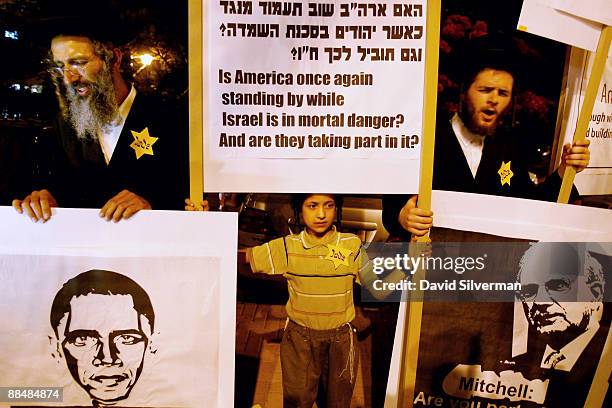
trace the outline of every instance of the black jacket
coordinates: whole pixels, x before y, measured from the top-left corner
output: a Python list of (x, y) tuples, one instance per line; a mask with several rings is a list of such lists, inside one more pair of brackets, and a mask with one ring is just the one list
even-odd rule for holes
[[(183, 199), (188, 196), (188, 118), (185, 111), (181, 113), (176, 109), (162, 106), (158, 101), (137, 94), (127, 118), (110, 161), (107, 166), (98, 140), (79, 140), (73, 128), (61, 118), (56, 121), (57, 142), (50, 185), (41, 185), (40, 188), (47, 188), (56, 199), (59, 207), (80, 208), (100, 208), (111, 198), (124, 189), (128, 190), (146, 199), (154, 209), (170, 210), (183, 208)], [(147, 127), (150, 136), (159, 139), (152, 145), (153, 155), (143, 155), (137, 159), (135, 150), (130, 146), (134, 140), (131, 131), (141, 132)]]
[[(438, 121), (436, 132), (433, 179), (433, 189), (541, 200), (553, 202), (557, 200), (562, 181), (556, 172), (547, 177), (544, 183), (537, 185), (531, 182), (525, 160), (525, 152), (520, 150), (523, 144), (519, 138), (527, 136), (514, 135), (504, 132), (499, 132), (493, 136), (489, 136), (485, 138), (481, 160), (475, 178), (472, 174), (460, 144), (455, 135), (450, 122), (444, 119)], [(397, 220), (399, 213), (410, 196), (406, 195), (385, 195), (383, 199), (383, 223), (391, 235), (405, 238), (409, 238), (409, 234), (400, 226)], [(504, 163), (510, 163), (510, 168), (513, 174), (509, 182), (502, 185), (501, 178), (498, 172)], [(575, 187), (572, 192), (572, 200), (578, 197)]]

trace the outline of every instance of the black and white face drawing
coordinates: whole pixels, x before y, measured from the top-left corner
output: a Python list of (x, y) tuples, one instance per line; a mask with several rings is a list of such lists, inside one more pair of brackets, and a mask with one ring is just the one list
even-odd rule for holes
[[(4, 207), (0, 209), (0, 337), (0, 387), (57, 387), (62, 389), (61, 398), (37, 401), (39, 406), (92, 407), (229, 407), (234, 405), (236, 286), (236, 217), (230, 213), (207, 218), (180, 212), (153, 213), (121, 227), (100, 221), (95, 210), (58, 209), (58, 218), (45, 229), (13, 214), (15, 209)], [(200, 239), (202, 230), (213, 230), (217, 232), (212, 239)]]
[(150, 298), (143, 288), (130, 278), (115, 272), (100, 270), (89, 270), (67, 281), (57, 293), (53, 301), (50, 317), (50, 322), (55, 335), (57, 353), (64, 359), (73, 378), (90, 396), (95, 406), (108, 406), (127, 398), (142, 372), (146, 355), (153, 351), (151, 343), (155, 317)]
[(539, 334), (550, 338), (549, 340), (563, 345), (595, 325), (598, 325), (602, 315), (605, 283), (601, 264), (586, 251), (582, 261), (575, 248), (569, 244), (533, 244), (522, 258), (517, 280), (523, 285), (517, 296), (522, 303), (528, 324)]

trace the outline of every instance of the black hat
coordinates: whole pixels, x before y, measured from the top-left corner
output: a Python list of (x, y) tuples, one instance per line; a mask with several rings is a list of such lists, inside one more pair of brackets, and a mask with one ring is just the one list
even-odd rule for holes
[(469, 41), (467, 45), (459, 54), (462, 56), (461, 61), (461, 82), (467, 85), (472, 82), (478, 73), (484, 69), (491, 69), (511, 73), (516, 83), (520, 65), (520, 58), (515, 39), (508, 35), (489, 35)]
[(96, 11), (90, 11), (88, 15), (80, 14), (81, 15), (70, 14), (39, 18), (32, 25), (32, 32), (35, 39), (40, 43), (49, 44), (54, 37), (62, 35), (67, 36), (81, 36), (105, 43), (111, 43), (116, 46), (125, 45), (135, 37), (136, 32), (124, 21), (120, 17), (118, 13), (109, 8), (101, 7), (101, 9)]

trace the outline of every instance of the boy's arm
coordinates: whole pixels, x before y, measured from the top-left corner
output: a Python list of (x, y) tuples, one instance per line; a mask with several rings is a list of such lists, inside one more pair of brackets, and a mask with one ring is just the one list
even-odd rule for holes
[(193, 202), (188, 198), (186, 198), (185, 200), (184, 198), (185, 205), (184, 207), (185, 211), (209, 211), (210, 209), (209, 204), (207, 200), (202, 200), (199, 205)]
[[(360, 284), (376, 299), (383, 302), (389, 296), (398, 291), (389, 289), (389, 284), (395, 284), (405, 280), (411, 280), (415, 271), (396, 269), (386, 274), (378, 274), (374, 272), (374, 265), (370, 260), (363, 247), (360, 254), (361, 260), (361, 266), (359, 274), (361, 280)], [(412, 243), (406, 248), (408, 257), (417, 258), (431, 255), (432, 248), (430, 243)], [(380, 281), (375, 286), (373, 282)]]
[[(396, 291), (388, 289), (387, 285), (380, 285), (375, 286), (374, 282), (378, 280), (385, 284), (392, 283), (397, 283), (405, 279), (409, 276), (400, 269), (396, 269), (384, 276), (375, 273), (372, 263), (365, 252), (365, 248), (362, 248), (362, 266), (359, 273), (360, 280), (358, 282), (378, 301), (383, 301)], [(382, 287), (382, 289), (376, 289), (376, 287)]]
[(262, 245), (250, 248), (238, 250), (238, 273), (246, 275), (250, 275), (253, 273), (261, 273), (271, 275), (283, 275), (287, 270), (287, 264), (288, 256), (285, 244), (284, 238), (279, 238), (268, 242)]
[(237, 255), (237, 263), (238, 263), (237, 267), (239, 275), (250, 276), (253, 274), (250, 264), (250, 256), (251, 248), (247, 248), (243, 249), (239, 249)]

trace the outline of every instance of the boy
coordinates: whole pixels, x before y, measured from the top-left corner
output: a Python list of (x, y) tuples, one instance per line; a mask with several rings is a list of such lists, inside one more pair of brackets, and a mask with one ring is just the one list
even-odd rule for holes
[(359, 272), (368, 263), (365, 251), (361, 252), (361, 240), (353, 234), (337, 232), (335, 224), (340, 204), (336, 195), (328, 194), (298, 194), (294, 202), (305, 228), (301, 233), (279, 238), (257, 247), (247, 249), (246, 258), (253, 272), (282, 275), (288, 279), (289, 300), (286, 306), (288, 320), (281, 345), (281, 359), (284, 407), (312, 407), (316, 400), (320, 384), (325, 395), (321, 399), (331, 407), (349, 407), (355, 382), (358, 356), (356, 332), (350, 322), (356, 317), (353, 301), (353, 281), (359, 282)]

